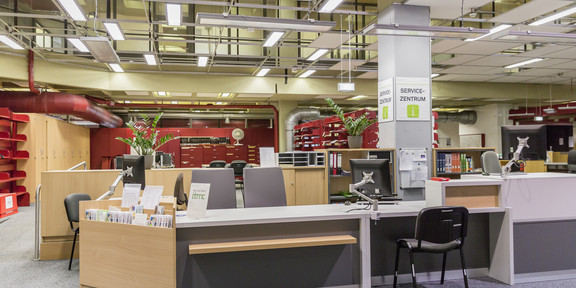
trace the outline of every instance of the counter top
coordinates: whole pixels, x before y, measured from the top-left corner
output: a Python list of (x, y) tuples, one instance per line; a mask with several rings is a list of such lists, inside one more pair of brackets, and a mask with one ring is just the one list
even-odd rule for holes
[(462, 175), (462, 179), (520, 179), (550, 179), (571, 178), (576, 178), (576, 174), (562, 173), (550, 173), (552, 172), (544, 173), (536, 173), (516, 174), (513, 172), (504, 178), (500, 176), (494, 176), (472, 175)]
[(468, 186), (491, 185), (500, 185), (504, 183), (504, 180), (498, 176), (498, 177), (481, 176), (477, 175), (475, 177), (458, 179), (454, 179), (447, 181), (435, 181), (427, 180), (427, 184), (447, 186)]

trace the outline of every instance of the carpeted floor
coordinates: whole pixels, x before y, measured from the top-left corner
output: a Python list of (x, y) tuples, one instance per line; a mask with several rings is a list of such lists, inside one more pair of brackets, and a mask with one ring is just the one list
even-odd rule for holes
[[(67, 270), (69, 260), (42, 261), (36, 262), (32, 261), (34, 254), (34, 207), (19, 207), (19, 213), (6, 219), (0, 219), (0, 287), (5, 288), (53, 288), (79, 287), (79, 267), (77, 258), (73, 262), (72, 271)], [(518, 284), (513, 287), (530, 288), (576, 288), (576, 279)], [(476, 278), (469, 281), (470, 287), (477, 288), (498, 288), (511, 287), (490, 278)], [(448, 280), (442, 285), (438, 282), (421, 283), (418, 287), (429, 288), (457, 288), (464, 287), (462, 280)], [(403, 288), (412, 287), (411, 283), (398, 286)], [(378, 286), (378, 287), (388, 288), (392, 285)]]

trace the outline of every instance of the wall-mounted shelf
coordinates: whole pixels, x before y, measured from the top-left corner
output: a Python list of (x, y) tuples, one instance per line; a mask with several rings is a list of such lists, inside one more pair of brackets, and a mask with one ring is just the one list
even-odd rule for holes
[(0, 193), (16, 193), (17, 206), (29, 206), (30, 200), (29, 194), (24, 186), (18, 185), (17, 181), (26, 178), (26, 173), (17, 169), (18, 160), (25, 160), (30, 158), (28, 151), (18, 150), (18, 144), (27, 141), (27, 136), (23, 134), (18, 134), (18, 127), (19, 123), (28, 123), (30, 120), (29, 115), (12, 113), (8, 108), (0, 108)]
[(477, 174), (481, 173), (481, 154), (487, 151), (495, 151), (495, 148), (485, 148), (482, 147), (478, 148), (433, 148), (433, 177), (445, 177), (455, 179), (460, 179), (460, 176), (464, 174)]

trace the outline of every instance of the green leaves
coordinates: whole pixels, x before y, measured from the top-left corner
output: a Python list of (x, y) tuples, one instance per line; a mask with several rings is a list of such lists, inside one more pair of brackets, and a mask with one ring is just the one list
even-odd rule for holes
[(336, 114), (343, 122), (347, 131), (348, 135), (353, 136), (360, 136), (364, 130), (377, 121), (376, 119), (367, 119), (367, 113), (356, 118), (350, 117), (346, 117), (342, 109), (330, 98), (326, 98), (325, 100), (327, 104), (331, 107)]
[(141, 114), (144, 124), (132, 121), (130, 121), (126, 124), (131, 130), (134, 138), (127, 138), (117, 137), (116, 140), (119, 140), (133, 147), (138, 155), (151, 155), (160, 147), (166, 143), (180, 137), (175, 137), (171, 134), (158, 138), (159, 131), (156, 128), (159, 121), (163, 114), (164, 113), (159, 113), (152, 121), (147, 115)]

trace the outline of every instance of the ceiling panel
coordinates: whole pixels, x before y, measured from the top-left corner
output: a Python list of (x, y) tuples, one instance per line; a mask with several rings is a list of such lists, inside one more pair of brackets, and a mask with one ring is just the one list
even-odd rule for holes
[(366, 61), (352, 59), (352, 62), (346, 59), (337, 63), (330, 67), (328, 68), (331, 70), (340, 70), (345, 71), (349, 70), (349, 68), (353, 69), (357, 67), (366, 63)]
[(456, 55), (456, 56), (447, 60), (437, 63), (444, 65), (461, 65), (477, 59), (482, 58), (482, 56), (476, 55)]
[(461, 7), (466, 14), (473, 8), (480, 7), (493, 1), (489, 0), (473, 0), (461, 1), (465, 5), (463, 6), (460, 5), (460, 1), (448, 0), (407, 0), (402, 3), (410, 5), (426, 6), (430, 6), (430, 17), (436, 19), (453, 19), (457, 18), (461, 16)]
[(350, 39), (350, 36), (346, 33), (323, 33), (312, 42), (308, 45), (308, 47), (317, 48), (328, 48), (333, 49), (339, 47)]
[(467, 63), (465, 65), (481, 66), (485, 66), (502, 67), (512, 64), (517, 63), (531, 59), (529, 58), (514, 57), (510, 55), (496, 54), (498, 55), (487, 56)]
[(477, 82), (481, 82), (488, 81), (494, 79), (499, 78), (499, 76), (491, 75), (462, 75), (462, 76), (455, 79), (452, 81), (464, 81)]
[(554, 75), (556, 75), (565, 71), (566, 70), (556, 69), (547, 69), (541, 68), (539, 69), (531, 69), (523, 71), (518, 73), (524, 76), (541, 76), (548, 77)]
[(442, 40), (431, 45), (431, 49), (432, 53), (444, 53), (444, 52), (449, 50), (463, 45), (467, 43), (467, 42), (460, 40)]
[(574, 3), (570, 1), (558, 0), (533, 0), (529, 2), (518, 7), (501, 14), (488, 20), (489, 22), (498, 23), (512, 23), (517, 24), (536, 17), (545, 14), (554, 10), (568, 5), (573, 4)]
[(378, 76), (378, 72), (376, 71), (372, 71), (370, 72), (366, 72), (356, 77), (356, 78), (367, 79), (376, 79)]
[(546, 55), (542, 55), (548, 58), (556, 58), (573, 59), (576, 54), (576, 47), (574, 48), (572, 48), (566, 49), (548, 54)]
[(564, 50), (571, 48), (570, 46), (557, 45), (549, 44), (549, 45), (529, 51), (518, 54), (517, 56), (524, 57), (534, 57), (549, 56), (550, 53), (558, 52)]
[(467, 44), (446, 51), (447, 53), (462, 54), (490, 55), (518, 46), (518, 43), (503, 42), (487, 41), (475, 41), (473, 42), (467, 42)]
[(489, 82), (499, 82), (518, 83), (522, 83), (529, 80), (534, 79), (538, 79), (535, 77), (528, 77), (516, 76), (512, 75), (510, 76), (506, 76), (488, 81)]
[[(526, 66), (526, 67), (535, 68), (541, 68), (560, 69), (565, 69), (562, 67), (556, 67), (554, 66), (559, 65), (565, 63), (566, 63), (566, 59), (549, 59), (548, 57), (548, 59), (527, 65)], [(568, 68), (571, 69), (576, 69), (576, 67), (572, 68)]]
[(235, 97), (242, 98), (268, 98), (273, 96), (275, 94), (269, 94), (263, 93), (265, 94), (257, 94), (251, 93), (253, 94), (247, 93), (241, 93), (243, 94), (239, 94)]
[(492, 67), (480, 66), (467, 66), (463, 65), (461, 66), (456, 66), (445, 69), (441, 72), (444, 74), (480, 74), (485, 71), (492, 70)]

